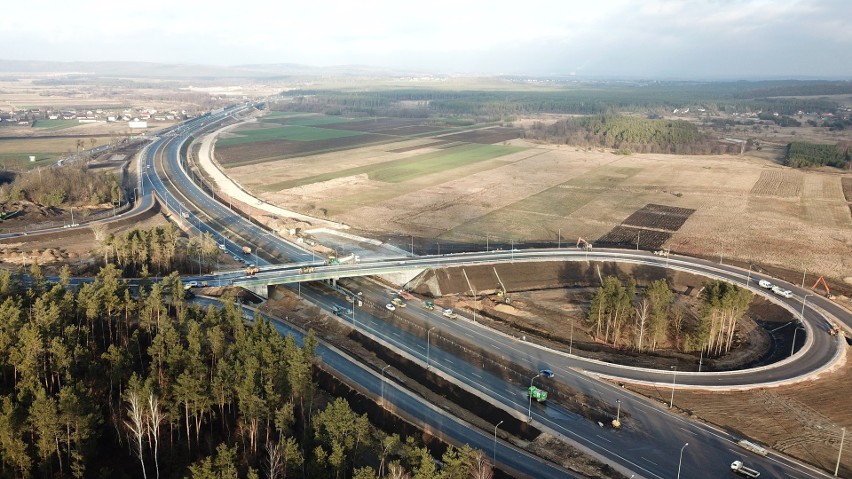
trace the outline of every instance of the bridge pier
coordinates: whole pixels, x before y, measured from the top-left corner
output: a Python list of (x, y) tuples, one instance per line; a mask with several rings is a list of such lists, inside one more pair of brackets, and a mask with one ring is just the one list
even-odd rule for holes
[(264, 299), (269, 299), (269, 286), (264, 284), (256, 285), (247, 286), (243, 287), (260, 297)]

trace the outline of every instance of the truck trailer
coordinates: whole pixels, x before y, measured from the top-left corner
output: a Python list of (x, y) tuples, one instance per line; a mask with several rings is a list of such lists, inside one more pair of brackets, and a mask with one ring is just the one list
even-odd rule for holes
[(736, 460), (731, 465), (731, 471), (751, 478), (757, 478), (760, 476), (760, 472), (746, 466), (740, 461)]

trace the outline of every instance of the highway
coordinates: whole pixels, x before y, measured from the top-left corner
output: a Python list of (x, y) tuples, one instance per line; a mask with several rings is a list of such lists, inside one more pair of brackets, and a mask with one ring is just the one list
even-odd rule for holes
[[(489, 458), (495, 452), (493, 435), (472, 426), (447, 413), (401, 385), (391, 376), (369, 367), (349, 356), (335, 347), (319, 339), (316, 354), (321, 360), (323, 367), (358, 391), (383, 399), (392, 406), (393, 411), (415, 423), (426, 425), (432, 428), (433, 434), (439, 433), (452, 439), (457, 445), (468, 444), (475, 448), (488, 452)], [(496, 445), (496, 457), (502, 468), (512, 471), (522, 471), (537, 478), (556, 478), (576, 477), (568, 471), (520, 450), (499, 439)], [(303, 345), (304, 335), (302, 330), (293, 327), (276, 318), (261, 313), (267, 319), (271, 320), (278, 331), (284, 334), (293, 336), (299, 345)], [(243, 306), (243, 315), (251, 321), (258, 310)], [(209, 304), (219, 305), (218, 301), (198, 297), (195, 301), (204, 305)]]
[[(385, 274), (402, 270), (497, 264), (508, 262), (572, 261), (635, 263), (685, 271), (704, 276), (721, 279), (750, 288), (754, 292), (784, 306), (797, 318), (804, 310), (805, 343), (792, 357), (772, 365), (738, 371), (718, 373), (678, 372), (676, 386), (684, 388), (755, 388), (806, 377), (835, 363), (847, 346), (842, 336), (829, 336), (830, 321), (852, 326), (852, 317), (841, 307), (828, 299), (815, 295), (793, 285), (784, 285), (794, 292), (794, 297), (787, 299), (773, 294), (757, 286), (758, 279), (778, 280), (757, 274), (747, 273), (738, 268), (685, 257), (662, 258), (649, 253), (620, 250), (603, 250), (588, 252), (572, 249), (554, 249), (550, 250), (499, 251), (412, 258), (381, 259), (355, 264), (317, 266), (312, 273), (302, 274), (294, 267), (281, 270), (272, 269), (261, 272), (254, 278), (236, 278), (234, 284), (251, 286), (320, 279)], [(627, 381), (647, 383), (670, 383), (673, 379), (673, 371), (625, 367), (598, 362), (543, 349), (534, 344), (520, 342), (482, 327), (483, 340), (481, 345), (498, 344), (507, 351), (515, 351), (528, 357)], [(442, 320), (440, 313), (436, 312), (430, 314), (437, 322)], [(802, 309), (802, 299), (807, 293), (809, 298)]]
[[(760, 458), (737, 447), (734, 442), (737, 438), (670, 413), (666, 407), (636, 396), (593, 378), (588, 374), (610, 374), (642, 381), (668, 384), (673, 375), (671, 371), (644, 370), (592, 363), (573, 356), (548, 350), (483, 328), (471, 321), (451, 321), (439, 315), (410, 307), (405, 314), (415, 314), (436, 329), (420, 336), (408, 333), (392, 325), (381, 301), (366, 310), (354, 309), (352, 321), (354, 326), (424, 363), (428, 359), (430, 366), (522, 416), (527, 414), (526, 379), (511, 381), (502, 376), (495, 376), (476, 366), (465, 367), (463, 361), (445, 350), (438, 339), (462, 338), (480, 348), (497, 352), (521, 370), (534, 371), (547, 367), (556, 372), (556, 381), (610, 404), (622, 400), (622, 413), (628, 417), (621, 432), (602, 427), (559, 407), (556, 401), (531, 409), (533, 424), (574, 440), (592, 452), (643, 477), (672, 478), (677, 468), (677, 452), (688, 442), (683, 461), (684, 471), (702, 471), (703, 478), (729, 474), (729, 463), (737, 458), (765, 473), (767, 477), (829, 477), (820, 472), (772, 453), (766, 458)], [(150, 183), (167, 202), (191, 209), (191, 224), (200, 231), (214, 232), (221, 239), (218, 227), (234, 238), (263, 238), (267, 248), (281, 247), (296, 263), (288, 272), (268, 271), (251, 280), (234, 280), (248, 285), (307, 280), (311, 275), (293, 279), (297, 265), (316, 264), (316, 275), (331, 267), (338, 277), (356, 276), (392, 270), (520, 261), (616, 261), (661, 265), (726, 279), (736, 283), (752, 282), (764, 277), (755, 274), (745, 275), (738, 269), (688, 258), (659, 258), (649, 254), (618, 251), (547, 250), (476, 253), (419, 258), (401, 258), (350, 265), (320, 266), (310, 254), (271, 235), (208, 198), (180, 173), (178, 149), (187, 134), (182, 134), (177, 141), (165, 140), (165, 161), (158, 168), (170, 172), (171, 185), (164, 184), (157, 175), (149, 175)], [(805, 345), (791, 360), (767, 368), (731, 373), (678, 374), (678, 387), (750, 387), (755, 383), (788, 380), (824, 366), (842, 350), (839, 338), (832, 339), (822, 330), (826, 325), (820, 310), (829, 312), (848, 325), (848, 315), (823, 298), (810, 296), (804, 314), (808, 339)], [(307, 286), (300, 289), (309, 300), (326, 307), (351, 305), (342, 299), (320, 294)], [(794, 299), (780, 301), (795, 313), (800, 305)], [(223, 238), (229, 251), (239, 251), (241, 245)], [(367, 297), (387, 297), (387, 291), (369, 291)], [(183, 198), (168, 191), (168, 187), (182, 190)], [(799, 298), (808, 293), (789, 285)]]

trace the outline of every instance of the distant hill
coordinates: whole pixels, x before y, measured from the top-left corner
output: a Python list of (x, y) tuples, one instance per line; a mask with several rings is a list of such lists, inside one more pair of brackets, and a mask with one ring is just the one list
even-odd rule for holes
[(0, 75), (5, 76), (24, 74), (58, 73), (124, 77), (205, 79), (242, 78), (275, 78), (293, 76), (305, 77), (316, 76), (390, 77), (404, 75), (424, 75), (420, 72), (400, 71), (360, 65), (348, 65), (323, 67), (295, 64), (256, 64), (227, 66), (120, 61), (89, 62), (24, 61), (18, 60), (0, 60)]

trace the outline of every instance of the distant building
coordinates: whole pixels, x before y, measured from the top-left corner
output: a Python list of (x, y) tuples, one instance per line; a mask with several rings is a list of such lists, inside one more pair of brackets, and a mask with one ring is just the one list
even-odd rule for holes
[(147, 121), (139, 120), (132, 120), (128, 122), (128, 127), (132, 129), (142, 129), (147, 128)]

